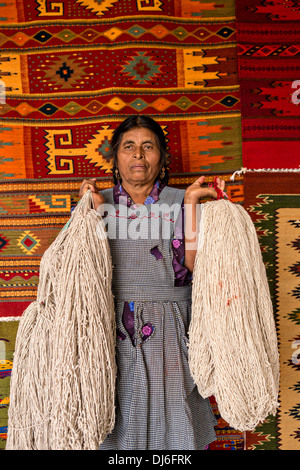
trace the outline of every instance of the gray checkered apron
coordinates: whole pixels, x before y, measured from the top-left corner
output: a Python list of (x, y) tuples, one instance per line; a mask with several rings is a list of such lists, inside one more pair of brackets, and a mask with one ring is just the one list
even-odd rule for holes
[[(113, 289), (116, 305), (116, 321), (119, 334), (117, 341), (117, 361), (118, 369), (116, 389), (116, 420), (114, 429), (101, 445), (99, 450), (185, 450), (202, 449), (216, 439), (214, 428), (216, 422), (208, 399), (203, 399), (199, 394), (190, 374), (188, 363), (187, 333), (191, 314), (191, 286), (174, 287), (175, 274), (172, 264), (172, 252), (171, 241), (174, 231), (173, 223), (168, 240), (162, 233), (162, 220), (172, 214), (163, 214), (159, 219), (159, 236), (155, 238), (143, 237), (134, 240), (124, 236), (124, 219), (116, 215), (117, 237), (109, 240), (113, 265)], [(164, 187), (156, 204), (181, 204), (185, 191)], [(124, 302), (130, 302), (134, 312), (134, 335), (130, 336), (123, 322)], [(113, 204), (113, 190), (109, 189), (102, 192), (107, 204)], [(144, 206), (143, 211), (147, 206), (148, 222), (152, 220), (151, 205)], [(129, 216), (126, 221), (127, 228), (138, 221)], [(161, 257), (154, 256), (151, 251), (155, 246), (160, 251)]]

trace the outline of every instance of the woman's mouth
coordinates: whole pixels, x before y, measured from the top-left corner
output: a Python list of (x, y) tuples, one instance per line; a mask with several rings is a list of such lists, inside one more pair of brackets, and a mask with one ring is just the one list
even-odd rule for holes
[(131, 169), (145, 169), (146, 168), (145, 165), (133, 165), (132, 164)]

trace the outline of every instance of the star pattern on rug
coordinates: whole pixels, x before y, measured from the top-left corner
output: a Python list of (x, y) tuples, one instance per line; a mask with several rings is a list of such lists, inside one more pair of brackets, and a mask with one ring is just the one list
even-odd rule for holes
[(122, 64), (122, 72), (130, 78), (135, 81), (139, 84), (146, 84), (154, 78), (159, 74), (161, 74), (161, 66), (155, 61), (150, 57), (148, 57), (146, 52), (140, 52), (136, 51), (136, 56), (131, 57), (124, 66)]

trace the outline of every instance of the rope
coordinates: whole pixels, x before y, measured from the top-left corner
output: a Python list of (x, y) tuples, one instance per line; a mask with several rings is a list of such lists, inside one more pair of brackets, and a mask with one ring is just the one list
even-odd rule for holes
[(112, 266), (107, 238), (97, 236), (97, 231), (104, 233), (104, 224), (98, 213), (91, 208), (92, 200), (91, 191), (87, 191), (74, 211), (69, 221), (43, 255), (40, 266), (40, 279), (36, 301), (31, 303), (21, 317), (17, 335), (11, 380), (8, 434), (6, 450), (97, 450), (114, 425), (115, 413), (114, 407), (116, 370), (115, 357), (115, 323), (114, 302), (111, 290)]
[(289, 173), (296, 173), (300, 172), (300, 166), (299, 164), (299, 168), (291, 168), (275, 169), (271, 168), (263, 169), (248, 169), (245, 167), (241, 167), (241, 169), (236, 171), (231, 175), (230, 179), (231, 181), (235, 181), (235, 176), (251, 172), (265, 173), (265, 172), (269, 173), (271, 172), (276, 173), (280, 172)]
[(221, 416), (233, 428), (241, 431), (252, 430), (270, 414), (275, 415), (278, 404), (279, 370), (279, 359), (273, 309), (265, 270), (255, 228), (248, 213), (242, 207), (227, 200), (222, 200), (203, 203), (198, 247), (193, 275), (192, 306), (192, 315), (189, 333), (189, 361), (191, 373), (202, 397), (215, 396)]

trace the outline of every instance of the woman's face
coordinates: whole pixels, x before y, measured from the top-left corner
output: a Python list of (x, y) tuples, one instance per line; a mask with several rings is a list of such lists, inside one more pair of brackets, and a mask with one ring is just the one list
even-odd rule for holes
[(150, 129), (144, 128), (134, 128), (124, 133), (118, 149), (117, 158), (117, 166), (123, 183), (132, 184), (140, 183), (141, 184), (152, 184), (159, 173), (161, 168), (160, 155), (160, 151), (158, 145), (156, 136)]

